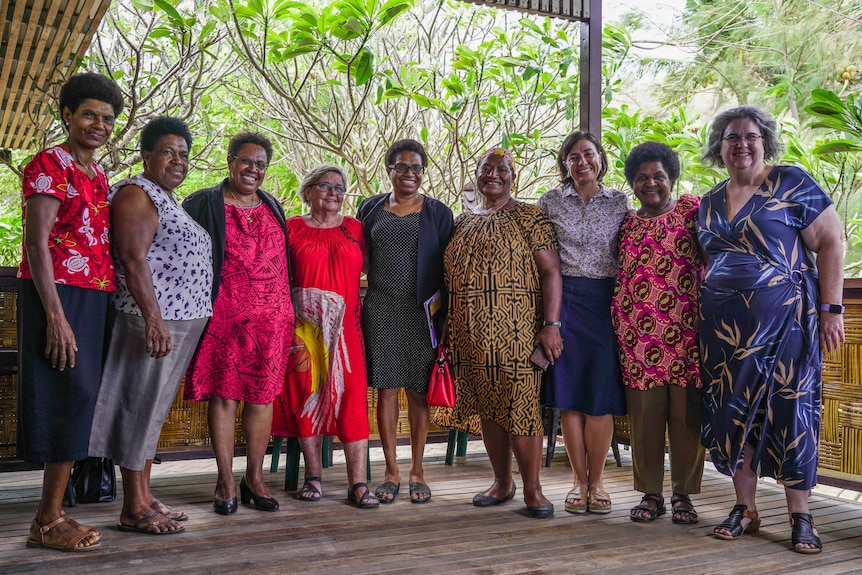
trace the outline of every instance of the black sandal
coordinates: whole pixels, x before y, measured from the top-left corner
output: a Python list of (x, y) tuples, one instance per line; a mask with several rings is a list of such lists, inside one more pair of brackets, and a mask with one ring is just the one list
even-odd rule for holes
[[(362, 482), (352, 485), (348, 491), (347, 497), (349, 501), (361, 509), (378, 508), (380, 503), (378, 499), (366, 484)], [(364, 488), (363, 494), (357, 499), (355, 492), (360, 488)]]
[[(754, 533), (759, 530), (761, 522), (757, 511), (749, 511), (746, 505), (742, 504), (738, 504), (733, 507), (731, 512), (726, 520), (714, 528), (714, 536), (719, 539), (726, 540), (732, 540), (736, 539), (745, 533)], [(752, 521), (746, 526), (742, 526), (742, 520), (747, 518)], [(728, 531), (731, 535), (725, 535), (716, 531), (720, 529)]]
[[(792, 527), (792, 540), (793, 550), (799, 553), (806, 554), (813, 554), (820, 553), (822, 549), (822, 543), (820, 538), (814, 531), (814, 526), (812, 516), (807, 513), (791, 513), (790, 523)], [(799, 544), (804, 544), (813, 545), (815, 548), (801, 548), (795, 547)]]
[(315, 486), (310, 482), (315, 481), (322, 485), (322, 478), (318, 476), (310, 476), (305, 478), (304, 482), (297, 496), (297, 499), (304, 501), (318, 502), (322, 500), (322, 491)]
[[(636, 506), (630, 510), (630, 519), (635, 522), (652, 522), (660, 515), (666, 513), (666, 508), (663, 495), (659, 494), (645, 494), (642, 498), (641, 502)], [(652, 501), (656, 505), (655, 510), (647, 503)], [(638, 511), (646, 512), (646, 516), (637, 515)]]
[(671, 498), (672, 510), (672, 522), (675, 524), (696, 524), (699, 520), (698, 515), (692, 504), (690, 497), (686, 495), (674, 493)]

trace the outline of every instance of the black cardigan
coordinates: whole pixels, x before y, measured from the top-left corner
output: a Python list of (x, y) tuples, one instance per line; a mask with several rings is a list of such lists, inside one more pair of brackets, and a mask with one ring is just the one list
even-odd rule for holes
[[(182, 205), (192, 218), (200, 224), (209, 234), (212, 240), (213, 252), (213, 275), (212, 298), (214, 302), (218, 292), (223, 264), (225, 247), (226, 225), (223, 190), (228, 181), (226, 177), (221, 183), (214, 187), (199, 190), (186, 197)], [(278, 201), (270, 194), (258, 188), (257, 192), (261, 200), (274, 214), (285, 235), (285, 245), (287, 253), (288, 272), (290, 275), (291, 263), (288, 242), (288, 234), (286, 226), (284, 211)]]
[[(420, 217), (417, 271), (417, 286), (416, 299), (420, 306), (438, 290), (445, 296), (445, 288), (443, 278), (443, 258), (446, 247), (451, 239), (454, 229), (454, 220), (452, 211), (444, 203), (424, 195), (424, 203)], [(374, 196), (363, 201), (357, 212), (357, 219), (362, 221), (369, 253), (369, 263), (374, 255), (371, 246), (370, 229), (381, 209), (385, 206), (390, 194), (386, 193)]]

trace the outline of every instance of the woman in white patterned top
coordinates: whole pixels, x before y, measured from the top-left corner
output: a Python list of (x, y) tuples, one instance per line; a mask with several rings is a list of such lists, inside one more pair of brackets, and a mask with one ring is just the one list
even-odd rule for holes
[(611, 300), (618, 273), (618, 238), (620, 226), (630, 207), (626, 194), (601, 184), (608, 167), (607, 157), (598, 139), (588, 132), (574, 132), (565, 139), (558, 153), (558, 166), (563, 186), (546, 192), (537, 204), (546, 211), (557, 232), (563, 280), (563, 300), (560, 320), (564, 350), (550, 370), (546, 383), (546, 399), (548, 404), (560, 410), (560, 418), (566, 449), (574, 471), (573, 487), (566, 496), (565, 510), (574, 513), (607, 513), (611, 511), (611, 499), (603, 487), (602, 472), (613, 434), (613, 415), (625, 415), (625, 399), (619, 367), (617, 345), (611, 319)]
[(118, 290), (112, 299), (116, 312), (90, 439), (90, 456), (112, 458), (120, 467), (123, 479), (124, 502), (118, 527), (122, 531), (159, 535), (181, 533), (187, 516), (160, 502), (150, 491), (150, 471), (161, 429), (182, 378), (212, 311), (211, 301), (212, 271), (211, 240), (206, 231), (190, 217), (174, 198), (173, 191), (184, 181), (188, 168), (191, 134), (183, 121), (160, 116), (147, 124), (140, 135), (144, 173), (113, 185), (108, 197), (113, 221), (114, 253)]

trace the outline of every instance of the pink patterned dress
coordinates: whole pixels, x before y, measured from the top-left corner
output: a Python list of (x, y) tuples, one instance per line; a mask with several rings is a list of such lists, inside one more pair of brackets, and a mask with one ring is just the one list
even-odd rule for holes
[(225, 203), (226, 229), (225, 252), (219, 290), (213, 305), (213, 315), (202, 338), (199, 348), (186, 374), (184, 398), (189, 401), (206, 401), (213, 395), (226, 399), (261, 404), (271, 403), (282, 390), (294, 327), (294, 315), (291, 300), (284, 234), (275, 217), (264, 203), (249, 212)]
[(624, 387), (641, 391), (671, 384), (683, 387), (701, 387), (697, 326), (699, 307), (698, 295), (704, 264), (696, 237), (696, 224), (700, 198), (683, 194), (671, 211), (653, 218), (642, 218), (630, 212), (620, 227), (620, 272), (612, 303), (612, 317), (618, 340)]

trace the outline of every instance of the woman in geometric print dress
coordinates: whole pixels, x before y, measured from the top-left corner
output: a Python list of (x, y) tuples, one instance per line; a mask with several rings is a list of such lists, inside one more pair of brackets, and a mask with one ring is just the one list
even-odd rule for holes
[(67, 138), (63, 143), (40, 151), (24, 169), (22, 180), (23, 257), (18, 272), (18, 313), (20, 405), (19, 438), (22, 459), (44, 465), (41, 497), (26, 545), (75, 552), (90, 551), (99, 547), (101, 535), (95, 528), (78, 524), (61, 510), (63, 495), (75, 460), (87, 457), (90, 429), (102, 374), (103, 343), (110, 293), (116, 289), (115, 272), (109, 246), (110, 216), (107, 208), (108, 178), (95, 161), (96, 150), (107, 142), (124, 104), (121, 91), (112, 79), (92, 73), (71, 75), (59, 92), (59, 110)]
[(299, 438), (305, 464), (305, 478), (297, 499), (318, 503), (322, 497), (322, 474), (321, 453), (323, 436), (337, 435), (343, 445), (349, 482), (348, 499), (362, 509), (378, 507), (380, 502), (365, 482), (367, 445), (369, 433), (367, 406), (367, 378), (361, 322), (359, 283), (366, 254), (362, 223), (340, 213), (344, 199), (346, 175), (338, 166), (322, 165), (309, 170), (301, 183), (300, 195), (309, 208), (309, 213), (288, 219), (289, 246), (293, 270), (292, 296), (296, 317), (293, 347), (296, 352), (290, 356), (284, 389), (276, 401), (271, 435)]
[(480, 157), (476, 172), (477, 189), (483, 202), (471, 213), (462, 213), (455, 222), (455, 232), (446, 250), (444, 259), (446, 283), (449, 293), (449, 322), (457, 400), (453, 410), (441, 410), (440, 423), (466, 431), (474, 429), (479, 419), (483, 439), (494, 474), (493, 485), (474, 496), (473, 505), (480, 507), (496, 505), (514, 499), (516, 487), (512, 471), (512, 454), (517, 461), (523, 485), (524, 500), (531, 518), (552, 517), (555, 508), (543, 494), (540, 479), (543, 428), (540, 401), (542, 373), (529, 361), (533, 350), (539, 347), (551, 361), (559, 356), (562, 346), (559, 330), (561, 283), (556, 239), (552, 225), (543, 212), (535, 206), (515, 200), (510, 193), (516, 174), (511, 152), (495, 147)]
[(208, 401), (208, 420), (218, 472), (213, 504), (215, 512), (228, 516), (238, 510), (233, 465), (237, 409), (242, 401), (242, 426), (247, 449), (246, 471), (240, 482), (242, 503), (253, 501), (257, 510), (276, 511), (279, 505), (270, 495), (262, 475), (263, 462), (270, 436), (273, 402), (282, 389), (293, 332), (294, 317), (290, 294), (286, 223), (282, 208), (273, 196), (260, 189), (272, 156), (272, 145), (268, 139), (258, 133), (241, 133), (230, 140), (227, 152), (228, 176), (218, 186), (197, 191), (186, 198), (183, 204), (193, 218), (207, 230), (213, 239), (214, 282), (213, 287), (213, 315), (186, 375), (184, 398), (190, 402)]
[(625, 161), (625, 176), (640, 202), (640, 209), (627, 215), (620, 228), (620, 271), (612, 306), (612, 316), (620, 352), (620, 360), (631, 432), (634, 488), (644, 494), (640, 503), (630, 511), (632, 521), (649, 522), (666, 512), (663, 493), (666, 431), (669, 440), (672, 493), (672, 519), (674, 523), (691, 524), (699, 520), (688, 496), (700, 492), (703, 472), (704, 449), (700, 444), (702, 409), (702, 390), (697, 330), (699, 284), (704, 265), (695, 234), (699, 198), (686, 194), (675, 200), (672, 191), (680, 175), (678, 156), (665, 144), (647, 142), (632, 148)]
[(701, 338), (705, 408), (702, 438), (718, 471), (732, 476), (737, 502), (726, 521), (714, 528), (716, 538), (733, 539), (760, 528), (755, 499), (758, 476), (775, 478), (784, 487), (792, 531), (793, 550), (803, 553), (818, 553), (822, 547), (807, 506), (809, 490), (816, 484), (820, 410), (822, 352), (833, 352), (844, 339), (841, 302), (843, 281), (843, 247), (840, 221), (830, 199), (810, 175), (797, 167), (766, 164), (780, 153), (776, 121), (755, 106), (743, 106), (723, 112), (714, 120), (703, 157), (707, 162), (727, 167), (730, 178), (718, 184), (702, 198), (698, 223), (700, 244), (708, 257), (706, 274), (701, 289)]

